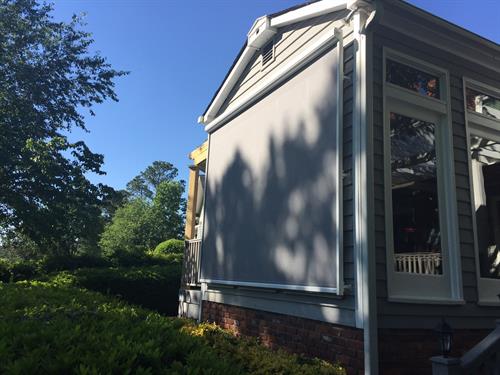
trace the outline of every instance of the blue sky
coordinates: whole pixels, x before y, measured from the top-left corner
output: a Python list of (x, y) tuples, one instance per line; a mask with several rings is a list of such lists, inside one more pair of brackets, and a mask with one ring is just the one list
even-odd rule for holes
[[(203, 1), (181, 0), (56, 0), (54, 16), (58, 20), (69, 20), (72, 14), (86, 13), (87, 30), (93, 33), (95, 41), (94, 48), (107, 58), (114, 68), (131, 71), (130, 75), (117, 79), (116, 90), (120, 100), (117, 104), (110, 101), (95, 107), (96, 117), (87, 116), (88, 133), (77, 131), (70, 136), (72, 140), (83, 139), (93, 151), (105, 154), (105, 176), (89, 176), (92, 181), (105, 183), (116, 188), (124, 188), (127, 182), (155, 160), (169, 161), (179, 168), (181, 178), (187, 179), (188, 153), (207, 138), (196, 119), (204, 110), (242, 45), (255, 18), (301, 3), (301, 0), (225, 0)], [(500, 44), (500, 0), (412, 0), (411, 3), (494, 41)]]

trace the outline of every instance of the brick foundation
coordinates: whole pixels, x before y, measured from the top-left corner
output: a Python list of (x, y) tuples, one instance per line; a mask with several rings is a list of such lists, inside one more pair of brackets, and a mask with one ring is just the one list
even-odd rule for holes
[(321, 358), (330, 361), (338, 361), (346, 367), (348, 374), (363, 374), (364, 361), (363, 346), (363, 331), (359, 329), (302, 318), (250, 309), (229, 305), (203, 301), (202, 316), (205, 321), (214, 322), (222, 327), (242, 335), (258, 337), (264, 345), (273, 348), (279, 347), (287, 351)]
[[(440, 354), (439, 339), (436, 333), (432, 330), (387, 329), (381, 329), (378, 334), (379, 367), (383, 375), (424, 375), (432, 373), (431, 368), (430, 358)], [(452, 353), (449, 356), (455, 357), (459, 357), (469, 350), (491, 332), (487, 330), (455, 330), (453, 337)]]

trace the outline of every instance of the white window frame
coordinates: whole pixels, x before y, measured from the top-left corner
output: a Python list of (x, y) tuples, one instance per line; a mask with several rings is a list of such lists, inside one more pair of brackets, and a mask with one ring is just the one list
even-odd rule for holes
[[(451, 116), (451, 104), (449, 88), (449, 72), (444, 69), (385, 47), (383, 53), (383, 94), (384, 148), (385, 219), (386, 231), (386, 257), (388, 300), (395, 302), (417, 303), (460, 304), (464, 303), (462, 290), (460, 250), (458, 231), (458, 223), (453, 150), (453, 140)], [(435, 127), (435, 145), (438, 162), (437, 175), (441, 237), (441, 248), (443, 271), (441, 275), (430, 275), (396, 272), (394, 265), (393, 221), (392, 200), (392, 188), (390, 130), (390, 112), (396, 113), (434, 123)], [(419, 93), (386, 81), (386, 60), (389, 59), (439, 77), (440, 99), (425, 96)]]
[(500, 142), (500, 120), (496, 120), (474, 111), (468, 109), (466, 99), (466, 88), (470, 88), (485, 94), (489, 94), (500, 99), (500, 89), (491, 86), (466, 77), (463, 77), (463, 84), (464, 105), (466, 124), (467, 150), (468, 155), (469, 177), (471, 200), (471, 209), (474, 238), (474, 247), (478, 300), (478, 305), (496, 306), (500, 306), (500, 298), (497, 296), (500, 291), (500, 279), (487, 278), (481, 277), (477, 229), (477, 224), (475, 210), (474, 188), (472, 168), (472, 160), (470, 156), (470, 150), (471, 146), (470, 139), (472, 135), (484, 137), (496, 141)]

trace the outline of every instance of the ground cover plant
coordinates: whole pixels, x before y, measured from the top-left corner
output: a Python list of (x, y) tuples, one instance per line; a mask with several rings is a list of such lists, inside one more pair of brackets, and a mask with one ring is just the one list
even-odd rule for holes
[(258, 344), (256, 340), (239, 338), (210, 324), (195, 325), (192, 321), (165, 317), (153, 312), (129, 305), (114, 298), (61, 283), (33, 281), (34, 282), (0, 283), (0, 359), (0, 373), (25, 373), (106, 374), (110, 373), (143, 374), (344, 374), (343, 368), (318, 360), (306, 359), (279, 351), (271, 351)]

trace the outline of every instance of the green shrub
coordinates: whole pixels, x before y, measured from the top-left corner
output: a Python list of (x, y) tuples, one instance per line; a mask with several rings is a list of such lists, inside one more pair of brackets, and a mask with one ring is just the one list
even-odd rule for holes
[(65, 271), (54, 276), (50, 279), (58, 285), (67, 284), (117, 296), (131, 303), (155, 310), (168, 315), (176, 315), (177, 311), (181, 274), (181, 263), (173, 263), (168, 265), (124, 268), (99, 268), (79, 269), (72, 272)]
[(9, 265), (9, 269), (12, 281), (30, 280), (33, 279), (41, 274), (40, 262), (30, 261), (19, 261)]
[(0, 282), (9, 282), (11, 277), (11, 272), (10, 274), (9, 266), (7, 263), (0, 260)]
[(112, 264), (110, 260), (105, 258), (91, 255), (80, 255), (78, 256), (67, 256), (49, 257), (45, 258), (42, 262), (42, 266), (43, 271), (48, 273), (57, 271), (70, 270), (74, 270), (80, 268), (110, 267)]
[(345, 374), (341, 368), (318, 360), (309, 360), (280, 351), (274, 352), (264, 348), (251, 339), (239, 339), (212, 325), (204, 324), (197, 326), (190, 321), (164, 317), (158, 314), (128, 305), (108, 297), (84, 290), (42, 282), (24, 282), (12, 284), (0, 284), (0, 343), (0, 373), (53, 374), (108, 374), (112, 373), (157, 374), (311, 374)]
[(185, 245), (184, 241), (176, 239), (169, 239), (157, 245), (154, 251), (154, 253), (159, 254), (168, 254), (175, 253), (180, 254), (184, 253), (184, 249)]

